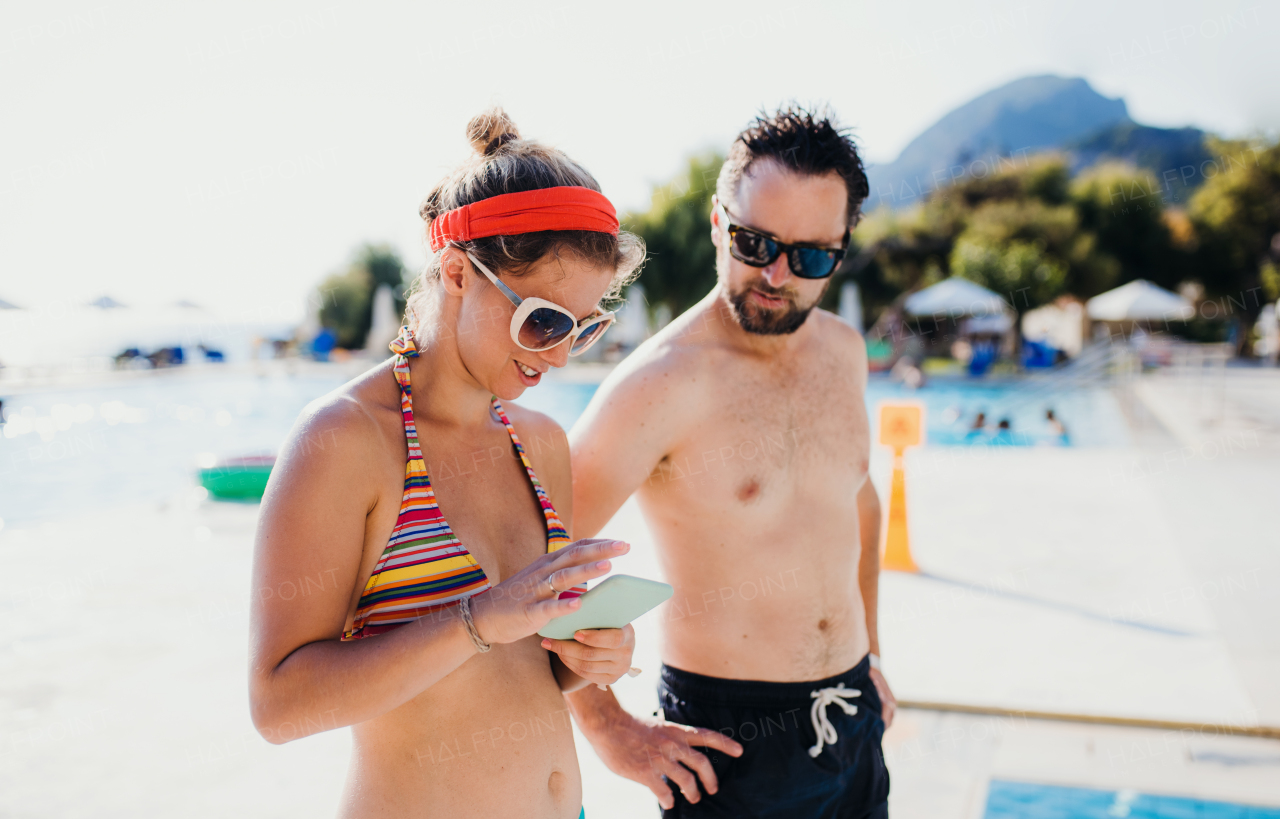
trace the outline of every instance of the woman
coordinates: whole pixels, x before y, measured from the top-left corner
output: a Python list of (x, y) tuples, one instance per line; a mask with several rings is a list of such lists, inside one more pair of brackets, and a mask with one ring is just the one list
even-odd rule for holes
[(289, 437), (264, 498), (255, 552), (250, 695), (255, 726), (272, 743), (350, 725), (355, 741), (341, 816), (579, 817), (582, 787), (563, 692), (591, 683), (606, 685), (628, 671), (634, 641), (631, 628), (579, 632), (577, 641), (544, 641), (534, 633), (551, 619), (576, 610), (580, 585), (605, 573), (628, 545), (607, 539), (569, 543), (572, 493), (567, 438), (553, 420), (505, 403), (599, 338), (612, 319), (597, 307), (637, 268), (644, 252), (638, 238), (618, 231), (617, 217), (592, 176), (560, 152), (523, 139), (500, 109), (473, 119), (467, 133), (478, 154), (432, 190), (422, 207), (431, 253), (391, 359), (308, 407)]

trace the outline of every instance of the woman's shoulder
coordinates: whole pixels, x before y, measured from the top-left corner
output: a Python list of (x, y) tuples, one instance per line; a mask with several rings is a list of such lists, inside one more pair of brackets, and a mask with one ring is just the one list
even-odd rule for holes
[(399, 409), (396, 399), (398, 391), (389, 391), (380, 382), (391, 378), (381, 371), (387, 368), (379, 366), (317, 398), (304, 407), (286, 443), (284, 455), (301, 448), (311, 459), (320, 454), (339, 460), (366, 457), (370, 447), (379, 444), (386, 435), (388, 420), (396, 417)]
[(296, 521), (299, 515), (309, 520), (324, 520), (340, 528), (350, 515), (362, 518), (381, 501), (390, 480), (394, 483), (396, 462), (403, 463), (403, 432), (395, 440), (395, 410), (372, 381), (363, 376), (311, 401), (301, 412), (282, 447), (264, 497), (264, 521)]

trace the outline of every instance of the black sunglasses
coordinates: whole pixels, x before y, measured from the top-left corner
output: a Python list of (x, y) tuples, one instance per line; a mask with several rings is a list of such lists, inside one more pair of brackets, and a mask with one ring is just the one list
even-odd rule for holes
[(842, 240), (842, 246), (837, 249), (801, 244), (787, 244), (761, 231), (731, 223), (727, 209), (719, 205), (726, 219), (728, 234), (730, 238), (730, 252), (735, 259), (754, 267), (768, 267), (785, 252), (792, 275), (805, 279), (819, 279), (826, 278), (833, 274), (845, 256), (849, 244), (851, 231), (847, 229)]

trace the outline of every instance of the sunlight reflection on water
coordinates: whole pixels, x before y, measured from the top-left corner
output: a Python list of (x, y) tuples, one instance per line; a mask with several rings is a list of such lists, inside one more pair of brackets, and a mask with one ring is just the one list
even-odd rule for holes
[[(0, 518), (11, 524), (37, 521), (65, 512), (68, 508), (91, 509), (116, 504), (184, 498), (196, 487), (193, 474), (201, 459), (276, 452), (304, 405), (343, 383), (343, 373), (266, 377), (237, 373), (207, 372), (133, 380), (117, 384), (16, 395), (5, 399), (7, 424), (0, 438)], [(929, 444), (988, 443), (986, 436), (965, 440), (974, 414), (982, 410), (993, 427), (1000, 418), (1010, 417), (1016, 444), (1053, 443), (1043, 420), (1045, 408), (1053, 407), (1070, 431), (1073, 446), (1113, 446), (1128, 443), (1123, 420), (1112, 396), (1103, 389), (1030, 396), (1011, 386), (933, 381), (923, 390), (909, 391), (885, 381), (873, 380), (867, 393), (874, 437), (876, 407), (881, 400), (913, 400), (926, 404)], [(546, 413), (567, 429), (579, 417), (598, 385), (551, 380), (527, 393), (518, 403)]]

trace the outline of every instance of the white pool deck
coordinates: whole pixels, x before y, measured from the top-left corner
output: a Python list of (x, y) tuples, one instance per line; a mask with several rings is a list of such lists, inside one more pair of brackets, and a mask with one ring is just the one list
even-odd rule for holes
[[(1180, 405), (1178, 389), (1154, 379), (1143, 383), (1147, 405), (1172, 418), (1123, 449), (923, 449), (909, 454), (907, 489), (913, 552), (925, 575), (884, 574), (882, 581), (881, 636), (886, 674), (899, 698), (1020, 709), (1238, 725), (1280, 725), (1280, 460), (1273, 407), (1280, 407), (1280, 381), (1253, 383), (1254, 402), (1207, 427)], [(248, 568), (256, 506), (188, 502), (179, 496), (166, 503), (0, 531), (0, 612), (6, 625), (0, 641), (0, 817), (226, 816), (267, 817), (331, 815), (345, 774), (349, 734), (337, 730), (277, 748), (262, 741), (249, 724), (245, 687)], [(980, 818), (991, 778), (1143, 791), (1280, 807), (1280, 741), (1211, 734), (905, 710), (885, 737), (885, 753), (893, 778), (893, 816)], [(587, 814), (596, 817), (653, 817), (657, 809), (646, 789), (611, 775), (580, 739)], [(638, 712), (652, 712), (658, 659), (654, 628), (641, 620), (635, 661), (645, 673), (616, 687), (625, 705)], [(636, 547), (618, 568), (656, 577), (651, 545), (635, 507), (628, 504), (606, 530)], [(887, 486), (889, 460), (878, 452), (871, 467), (878, 486)]]

